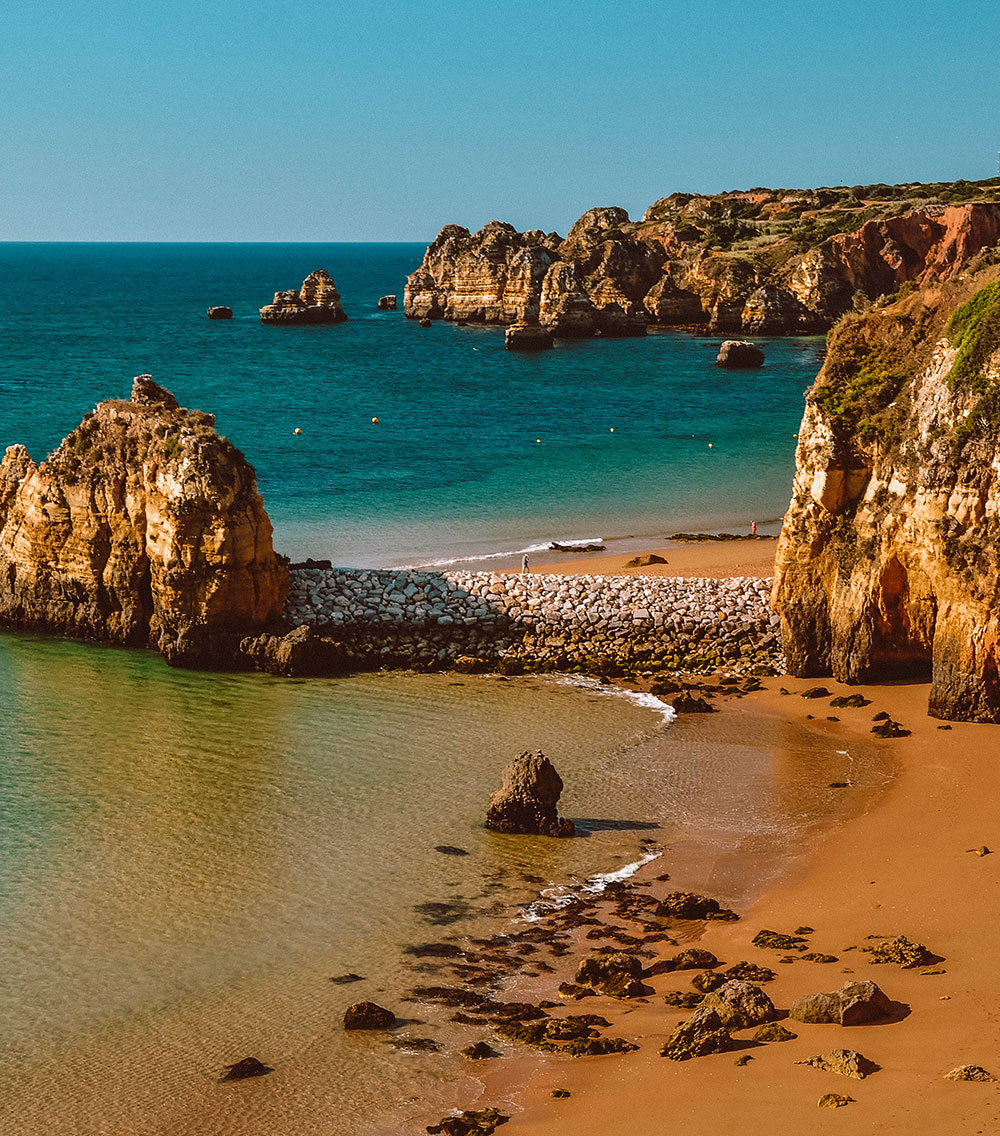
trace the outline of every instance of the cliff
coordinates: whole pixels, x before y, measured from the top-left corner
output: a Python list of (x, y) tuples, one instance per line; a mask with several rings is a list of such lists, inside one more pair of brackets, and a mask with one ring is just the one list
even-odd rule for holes
[[(930, 714), (943, 718), (1000, 722), (1000, 344), (1000, 255), (994, 248), (946, 284), (902, 291), (894, 301), (865, 315), (847, 316), (832, 332), (826, 362), (808, 396), (797, 449), (793, 493), (778, 545), (773, 603), (781, 618), (783, 644), (790, 673), (803, 676), (831, 674), (850, 684), (900, 675), (931, 679)], [(952, 263), (961, 258), (964, 241), (979, 242), (977, 210), (965, 214), (967, 226), (951, 226), (947, 240), (927, 245)]]
[(474, 234), (459, 225), (447, 225), (428, 248), (421, 266), (408, 278), (403, 307), (408, 317), (493, 323), (539, 322), (556, 337), (645, 334), (645, 325), (697, 328), (713, 333), (810, 334), (827, 330), (840, 316), (905, 284), (947, 280), (1000, 236), (1000, 178), (984, 182), (864, 186), (798, 190), (758, 189), (714, 195), (675, 194), (653, 203), (638, 222), (617, 206), (590, 209), (573, 225), (566, 239), (493, 221)]
[(159, 649), (171, 664), (231, 665), (241, 636), (262, 628), (281, 615), (288, 587), (288, 568), (272, 549), (272, 532), (251, 466), (237, 449), (215, 431), (213, 416), (180, 408), (174, 396), (144, 375), (134, 380), (131, 399), (101, 402), (46, 460), (37, 466), (23, 446), (10, 446), (0, 464), (0, 625)]

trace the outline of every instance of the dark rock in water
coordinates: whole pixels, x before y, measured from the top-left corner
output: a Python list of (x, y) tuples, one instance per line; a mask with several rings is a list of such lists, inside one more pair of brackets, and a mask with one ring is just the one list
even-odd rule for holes
[(752, 983), (738, 980), (729, 980), (713, 992), (708, 994), (701, 1005), (702, 1010), (714, 1012), (726, 1028), (740, 1030), (774, 1020), (778, 1014), (772, 1001), (760, 987)]
[(763, 929), (754, 936), (752, 943), (757, 947), (785, 952), (790, 951), (804, 951), (808, 950), (808, 944), (803, 937), (796, 935), (790, 935), (776, 932), (767, 929)]
[(496, 1058), (500, 1056), (500, 1053), (487, 1043), (480, 1041), (466, 1047), (460, 1051), (461, 1055), (471, 1060), (480, 1060)]
[(505, 348), (510, 351), (533, 351), (549, 349), (553, 347), (553, 337), (546, 329), (537, 324), (513, 324), (506, 329), (505, 336)]
[(433, 1136), (440, 1134), (446, 1136), (492, 1136), (496, 1128), (507, 1122), (511, 1118), (494, 1108), (486, 1108), (480, 1110), (463, 1112), (459, 1115), (443, 1118), (437, 1125), (428, 1125), (425, 1130)]
[(387, 1039), (389, 1044), (398, 1049), (413, 1052), (440, 1052), (441, 1046), (436, 1040), (429, 1038), (400, 1036)]
[(498, 832), (566, 837), (574, 835), (575, 830), (572, 822), (557, 815), (557, 804), (563, 788), (562, 780), (550, 762), (540, 753), (522, 753), (507, 766), (503, 773), (503, 786), (490, 797), (485, 826)]
[(707, 701), (688, 692), (684, 691), (677, 695), (670, 704), (677, 713), (711, 713), (718, 712), (717, 708), (713, 706)]
[(397, 295), (387, 295), (379, 298), (377, 305), (378, 310), (383, 311), (395, 311), (397, 308)]
[(351, 972), (344, 975), (331, 977), (330, 981), (336, 984), (341, 985), (351, 984), (360, 981), (364, 980), (363, 976)]
[(431, 319), (427, 318), (421, 318), (419, 321), (419, 327), (424, 329), (431, 328), (433, 324)]
[(725, 1052), (731, 1048), (732, 1042), (729, 1032), (715, 1012), (700, 1007), (691, 1018), (677, 1026), (660, 1051), (660, 1055), (676, 1061), (682, 1061), (711, 1054)]
[(697, 948), (691, 948), (671, 957), (659, 960), (654, 963), (643, 972), (645, 977), (653, 977), (660, 974), (693, 969), (711, 969), (720, 965), (719, 960), (709, 951)]
[(215, 306), (207, 308), (207, 315), (210, 320), (231, 320), (233, 317), (233, 312), (231, 308), (226, 306)]
[(892, 1009), (890, 1000), (875, 983), (871, 982), (849, 983), (834, 992), (802, 996), (794, 1001), (789, 1015), (797, 1021), (809, 1024), (836, 1023), (847, 1026), (867, 1023), (890, 1016)]
[(880, 1066), (856, 1051), (840, 1048), (826, 1054), (814, 1056), (797, 1063), (808, 1065), (826, 1071), (861, 1080), (880, 1070)]
[(778, 1022), (769, 1022), (760, 1026), (753, 1035), (753, 1041), (760, 1043), (777, 1043), (795, 1039), (798, 1036)]
[(872, 727), (871, 733), (880, 738), (896, 738), (910, 736), (911, 731), (902, 727), (899, 723), (889, 718)]
[(734, 920), (738, 918), (735, 912), (721, 907), (718, 901), (713, 898), (686, 892), (675, 892), (669, 894), (662, 899), (655, 909), (655, 915), (685, 919)]
[(465, 951), (455, 943), (435, 943), (413, 944), (403, 947), (403, 953), (419, 957), (456, 958), (465, 956)]
[(342, 674), (351, 669), (352, 661), (342, 642), (324, 635), (308, 625), (303, 625), (283, 635), (264, 633), (240, 640), (239, 652), (255, 669), (268, 674), (291, 676), (328, 675)]
[(643, 554), (633, 558), (624, 564), (624, 568), (636, 568), (669, 563), (666, 559), (656, 554)]
[(470, 854), (465, 850), (456, 846), (444, 845), (437, 845), (434, 850), (442, 854), (453, 856), (467, 856)]
[(261, 323), (286, 325), (307, 324), (334, 324), (347, 320), (336, 286), (327, 271), (320, 269), (307, 276), (299, 290), (276, 292), (272, 303), (260, 308)]
[(393, 1012), (369, 1001), (364, 1001), (350, 1005), (345, 1012), (344, 1019), (344, 1030), (379, 1030), (389, 1028), (396, 1020)]
[(247, 1057), (232, 1065), (226, 1067), (227, 1070), (220, 1081), (233, 1081), (262, 1076), (272, 1072), (273, 1068), (266, 1065), (254, 1057)]
[(743, 369), (756, 368), (763, 365), (765, 358), (763, 350), (755, 344), (748, 341), (727, 340), (722, 343), (716, 361), (716, 365), (728, 369)]
[(606, 545), (600, 543), (568, 544), (551, 541), (548, 550), (566, 553), (582, 553), (604, 551), (606, 550)]

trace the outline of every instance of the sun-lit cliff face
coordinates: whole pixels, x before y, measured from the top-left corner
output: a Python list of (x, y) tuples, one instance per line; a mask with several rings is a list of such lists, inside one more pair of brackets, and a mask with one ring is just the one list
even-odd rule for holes
[(250, 465), (239, 451), (215, 431), (213, 416), (179, 408), (175, 397), (145, 376), (137, 377), (130, 399), (102, 402), (46, 461), (36, 466), (23, 446), (11, 446), (0, 464), (0, 624), (160, 649), (172, 664), (225, 665), (233, 656), (234, 641), (280, 617), (287, 589), (287, 565), (273, 552), (271, 527)]
[(491, 323), (539, 322), (556, 336), (644, 334), (647, 324), (755, 334), (809, 334), (824, 331), (840, 316), (905, 284), (948, 280), (982, 250), (1000, 240), (1000, 185), (990, 182), (795, 190), (754, 190), (713, 195), (674, 194), (655, 202), (637, 222), (618, 206), (590, 209), (573, 225), (566, 239), (493, 221), (474, 234), (459, 225), (445, 225), (406, 284), (404, 307), (407, 316)]
[[(907, 674), (931, 678), (930, 712), (938, 717), (1000, 722), (1000, 274), (996, 249), (946, 285), (921, 289), (865, 316), (849, 317), (832, 332), (828, 359), (808, 397), (799, 437), (793, 493), (778, 546), (773, 602), (782, 618), (783, 642), (791, 674), (832, 675), (848, 683)], [(953, 231), (956, 246), (966, 238), (962, 230)]]

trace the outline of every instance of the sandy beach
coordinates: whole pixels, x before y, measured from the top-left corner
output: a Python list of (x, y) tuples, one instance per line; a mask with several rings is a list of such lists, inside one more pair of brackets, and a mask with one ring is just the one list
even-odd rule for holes
[[(663, 1004), (667, 990), (691, 990), (692, 970), (647, 979), (654, 991), (646, 1000), (619, 1001), (601, 995), (568, 1005), (567, 1013), (599, 1013), (612, 1021), (605, 1034), (638, 1043), (634, 1053), (579, 1060), (524, 1051), (488, 1070), (483, 1100), (512, 1114), (503, 1131), (534, 1136), (607, 1136), (612, 1133), (655, 1132), (693, 1124), (708, 1136), (730, 1132), (735, 1122), (747, 1136), (833, 1130), (842, 1133), (931, 1133), (939, 1136), (998, 1131), (1000, 1092), (995, 1084), (952, 1082), (943, 1075), (962, 1064), (977, 1064), (1000, 1076), (1000, 1020), (993, 1007), (1000, 946), (994, 916), (1000, 899), (1000, 860), (974, 850), (1000, 846), (994, 802), (1000, 793), (1000, 738), (992, 725), (943, 724), (926, 715), (926, 684), (846, 686), (822, 679), (831, 695), (862, 693), (870, 705), (831, 710), (828, 697), (803, 700), (800, 693), (820, 682), (782, 677), (766, 680), (764, 690), (722, 705), (723, 714), (770, 715), (805, 724), (837, 747), (862, 741), (883, 747), (894, 763), (895, 778), (866, 812), (823, 832), (781, 881), (731, 923), (687, 924), (695, 944), (713, 952), (725, 966), (744, 960), (773, 969), (778, 976), (764, 987), (778, 1009), (785, 1012), (797, 996), (836, 989), (848, 982), (872, 980), (898, 1005), (890, 1021), (850, 1027), (784, 1021), (796, 1038), (677, 1063), (658, 1056), (662, 1043), (691, 1011)], [(901, 936), (926, 946), (941, 962), (912, 969), (873, 964), (863, 949), (873, 936)], [(809, 926), (808, 950), (836, 956), (836, 961), (779, 963), (782, 953), (753, 946), (750, 940), (763, 928), (787, 933)], [(685, 573), (715, 571), (745, 572), (744, 548), (726, 544), (683, 547)], [(862, 1082), (808, 1066), (805, 1059), (839, 1048), (857, 1050), (881, 1068)], [(652, 881), (671, 866), (669, 851), (634, 878), (656, 896), (680, 889), (697, 890), (697, 880)], [(883, 710), (912, 734), (879, 742), (871, 736), (873, 715)], [(849, 1095), (855, 1102), (834, 1110), (816, 1107), (826, 1093)], [(609, 901), (594, 914), (613, 923)], [(573, 963), (592, 946), (581, 939)], [(681, 949), (657, 945), (657, 958)], [(553, 1089), (569, 1090), (568, 1098), (552, 1098)], [(750, 1039), (753, 1029), (735, 1032), (736, 1039)], [(759, 574), (768, 571), (755, 546)]]
[(632, 551), (627, 553), (599, 552), (578, 555), (547, 552), (538, 554), (538, 562), (531, 561), (531, 571), (541, 574), (583, 574), (693, 577), (772, 576), (776, 539), (709, 542), (672, 543), (644, 551), (662, 557), (667, 563), (628, 568), (628, 563), (643, 554)]

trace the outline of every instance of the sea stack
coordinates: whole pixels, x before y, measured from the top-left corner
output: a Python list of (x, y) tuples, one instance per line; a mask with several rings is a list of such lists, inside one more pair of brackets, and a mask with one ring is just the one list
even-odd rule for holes
[(298, 291), (292, 290), (275, 293), (273, 303), (260, 308), (261, 323), (290, 325), (295, 324), (336, 324), (347, 320), (337, 288), (327, 271), (320, 269), (309, 274)]
[(526, 752), (521, 754), (504, 769), (502, 787), (490, 797), (485, 826), (498, 832), (566, 837), (573, 836), (575, 831), (572, 821), (558, 817), (557, 809), (558, 802), (564, 783), (549, 760), (541, 752), (533, 754)]
[(722, 343), (716, 361), (717, 366), (728, 369), (749, 369), (761, 367), (765, 360), (764, 352), (760, 347), (749, 341), (728, 340)]
[(216, 432), (212, 415), (180, 408), (175, 397), (145, 374), (135, 378), (130, 399), (101, 402), (46, 460), (37, 466), (22, 445), (9, 447), (0, 465), (0, 626), (49, 632), (125, 645), (157, 647), (171, 664), (232, 667), (241, 636), (254, 633), (280, 619), (288, 587), (288, 568), (272, 549), (272, 531), (252, 468), (240, 451)]

